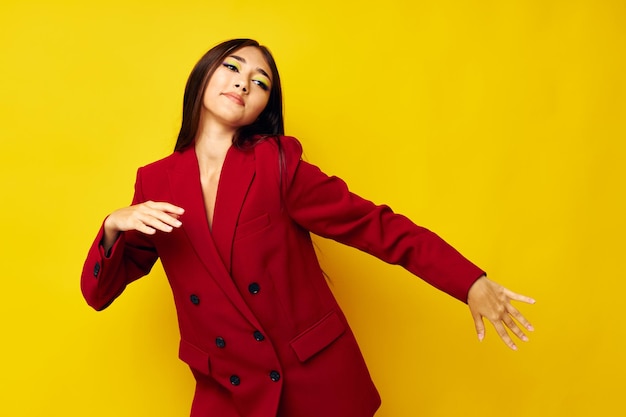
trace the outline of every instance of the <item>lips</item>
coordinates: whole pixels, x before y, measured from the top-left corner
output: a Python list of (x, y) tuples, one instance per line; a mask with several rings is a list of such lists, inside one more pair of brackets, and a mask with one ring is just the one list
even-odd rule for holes
[(242, 97), (238, 94), (230, 92), (231, 93), (221, 93), (235, 103), (241, 106), (244, 106), (244, 101)]

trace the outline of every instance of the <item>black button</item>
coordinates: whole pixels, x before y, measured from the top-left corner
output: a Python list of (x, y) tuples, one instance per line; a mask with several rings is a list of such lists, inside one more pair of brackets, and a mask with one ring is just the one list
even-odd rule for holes
[(200, 302), (200, 300), (198, 296), (194, 294), (193, 293), (190, 297), (191, 302), (195, 305), (198, 305)]
[(217, 337), (216, 340), (216, 346), (219, 348), (223, 348), (227, 345), (226, 344), (225, 340), (221, 337)]
[(278, 382), (280, 379), (280, 373), (274, 370), (269, 373), (270, 379), (274, 382)]
[(253, 337), (254, 335), (255, 340), (259, 341), (263, 341), (265, 338), (263, 334), (258, 330), (254, 332)]
[(93, 273), (94, 277), (98, 277), (99, 272), (101, 267), (99, 263), (97, 261), (96, 264), (94, 266)]
[(233, 375), (230, 377), (230, 381), (232, 385), (236, 386), (240, 385), (240, 379), (237, 375)]
[(248, 289), (251, 294), (258, 294), (260, 291), (260, 286), (258, 283), (254, 282), (248, 286)]

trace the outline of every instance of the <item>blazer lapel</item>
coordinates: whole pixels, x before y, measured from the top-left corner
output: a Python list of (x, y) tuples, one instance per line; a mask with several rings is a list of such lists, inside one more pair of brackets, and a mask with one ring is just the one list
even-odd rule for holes
[(229, 273), (231, 269), (232, 249), (235, 230), (243, 204), (255, 174), (254, 151), (244, 151), (231, 147), (225, 159), (220, 177), (213, 218), (212, 235), (216, 246)]
[[(181, 207), (186, 210), (181, 219), (183, 229), (187, 235), (194, 250), (208, 271), (210, 276), (215, 280), (229, 299), (253, 325), (259, 326), (258, 321), (243, 299), (218, 252), (209, 228), (202, 191), (198, 162), (193, 145), (179, 154), (176, 164), (168, 173), (173, 200), (173, 204)], [(227, 215), (223, 217), (231, 218)]]

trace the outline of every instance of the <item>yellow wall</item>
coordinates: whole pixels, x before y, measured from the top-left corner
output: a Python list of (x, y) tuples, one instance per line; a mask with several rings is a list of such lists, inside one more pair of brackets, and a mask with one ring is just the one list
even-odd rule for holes
[(536, 297), (536, 306), (519, 305), (537, 329), (517, 353), (509, 350), (490, 331), (485, 342), (478, 343), (466, 307), (401, 270), (335, 243), (318, 240), (323, 265), (354, 328), (384, 401), (378, 417), (447, 416), (619, 416), (626, 370), (623, 307), (624, 284), (626, 89), (626, 6), (622, 0), (481, 0), (291, 1), (33, 1), (5, 0), (0, 7), (0, 187), (2, 191), (0, 255), (2, 355), (0, 361), (0, 416), (185, 416), (192, 398), (193, 381), (185, 365), (176, 358), (178, 335), (173, 307), (161, 267), (132, 286), (109, 310), (97, 314), (84, 304), (78, 288), (83, 258), (104, 215), (130, 201), (136, 167), (169, 154), (177, 132), (184, 84), (193, 64), (209, 46), (231, 37), (253, 37), (270, 46), (278, 61), (284, 82), (288, 133), (303, 140), (308, 160), (347, 180), (354, 191), (402, 212), (438, 232), (507, 287)]

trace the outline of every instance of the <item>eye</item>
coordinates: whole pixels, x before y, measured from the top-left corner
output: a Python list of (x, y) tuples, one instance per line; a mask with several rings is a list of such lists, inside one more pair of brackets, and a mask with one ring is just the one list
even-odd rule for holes
[(226, 61), (228, 62), (224, 62), (222, 65), (229, 70), (235, 72), (239, 72), (239, 67), (237, 64), (233, 63)]
[(269, 87), (264, 81), (260, 80), (253, 80), (253, 84), (254, 83), (260, 87), (265, 91), (268, 91), (269, 89)]

